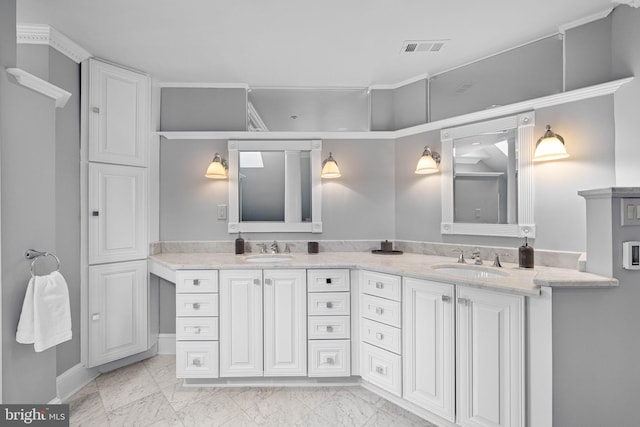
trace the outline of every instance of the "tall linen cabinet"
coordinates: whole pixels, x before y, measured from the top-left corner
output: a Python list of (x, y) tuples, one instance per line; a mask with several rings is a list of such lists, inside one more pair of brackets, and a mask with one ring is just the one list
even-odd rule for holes
[(83, 66), (83, 97), (82, 198), (82, 224), (83, 232), (82, 271), (83, 364), (88, 367), (93, 367), (145, 351), (150, 347), (147, 258), (148, 252), (149, 135), (151, 86), (149, 76), (99, 60), (89, 59)]

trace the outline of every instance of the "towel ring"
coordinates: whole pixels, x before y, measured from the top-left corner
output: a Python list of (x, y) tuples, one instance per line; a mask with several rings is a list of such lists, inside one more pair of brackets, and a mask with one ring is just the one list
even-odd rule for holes
[(57, 265), (55, 272), (59, 272), (61, 265), (59, 258), (55, 254), (47, 252), (42, 252), (31, 249), (25, 251), (25, 258), (34, 260), (31, 262), (30, 271), (32, 277), (36, 277), (36, 269), (35, 271), (36, 264), (39, 258), (49, 256), (53, 257), (56, 261)]

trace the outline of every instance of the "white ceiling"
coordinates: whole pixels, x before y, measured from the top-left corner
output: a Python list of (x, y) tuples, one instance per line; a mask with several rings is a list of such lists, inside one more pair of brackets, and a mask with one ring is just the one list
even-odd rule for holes
[[(75, 41), (94, 55), (148, 72), (158, 80), (168, 82), (246, 83), (252, 86), (303, 87), (365, 87), (375, 84), (392, 84), (426, 73), (433, 74), (556, 32), (559, 26), (602, 11), (612, 5), (610, 0), (336, 0), (18, 0), (18, 24), (49, 24)], [(404, 40), (448, 39), (441, 53), (400, 54)]]

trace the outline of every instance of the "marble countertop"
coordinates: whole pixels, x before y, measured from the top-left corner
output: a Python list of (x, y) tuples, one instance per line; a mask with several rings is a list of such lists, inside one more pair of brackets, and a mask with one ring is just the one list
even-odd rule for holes
[(256, 254), (237, 255), (225, 253), (161, 253), (150, 256), (151, 272), (170, 271), (185, 269), (272, 269), (295, 268), (339, 268), (360, 269), (468, 286), (491, 289), (504, 292), (528, 296), (540, 295), (540, 286), (571, 288), (606, 288), (618, 286), (618, 280), (575, 270), (550, 267), (537, 267), (531, 270), (518, 268), (515, 264), (503, 264), (502, 268), (492, 267), (489, 262), (482, 266), (483, 270), (505, 275), (499, 278), (482, 278), (454, 276), (437, 270), (438, 267), (474, 268), (476, 266), (456, 264), (456, 258), (439, 256), (406, 253), (401, 255), (378, 255), (367, 252), (325, 252), (317, 254), (296, 253), (286, 254), (293, 259), (280, 262), (247, 262), (247, 256), (256, 256)]

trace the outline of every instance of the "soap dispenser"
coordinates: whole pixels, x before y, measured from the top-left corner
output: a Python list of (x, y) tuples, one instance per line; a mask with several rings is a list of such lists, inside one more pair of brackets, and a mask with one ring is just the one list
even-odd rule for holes
[(239, 232), (238, 236), (235, 241), (235, 255), (244, 254), (245, 246), (245, 242), (240, 233)]
[(523, 245), (519, 247), (519, 268), (534, 268), (534, 248), (528, 245), (527, 237), (525, 237), (525, 241)]

